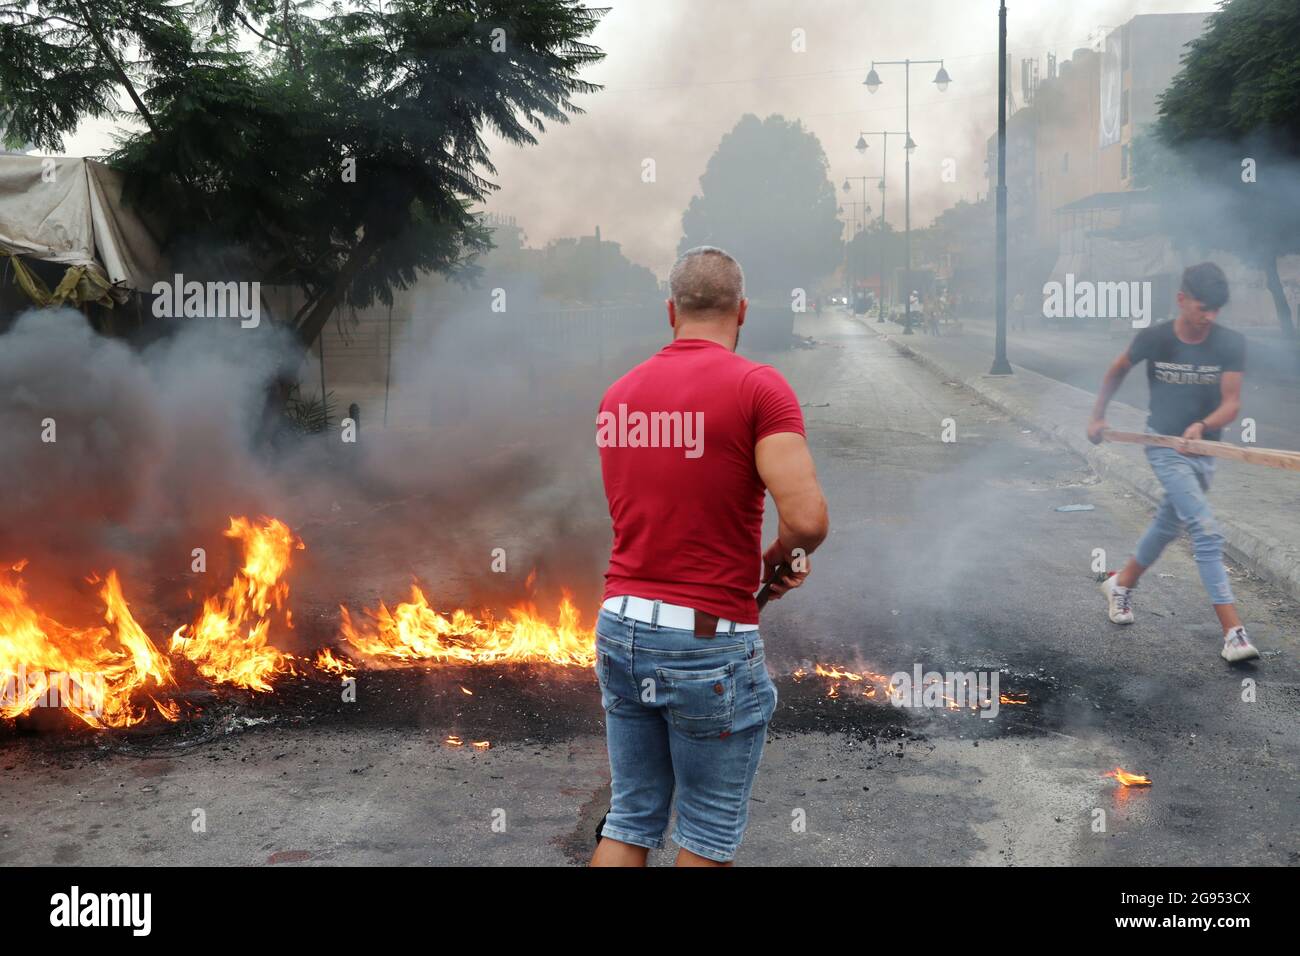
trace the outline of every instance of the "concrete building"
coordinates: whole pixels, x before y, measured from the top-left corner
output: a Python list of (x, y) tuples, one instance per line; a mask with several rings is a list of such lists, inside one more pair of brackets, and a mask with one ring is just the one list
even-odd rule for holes
[[(1020, 105), (1007, 116), (1008, 298), (1021, 291), (1032, 302), (1047, 280), (1062, 281), (1068, 273), (1079, 279), (1150, 282), (1157, 321), (1170, 315), (1179, 276), (1188, 256), (1206, 255), (1178, 249), (1161, 228), (1156, 207), (1134, 183), (1133, 143), (1159, 119), (1159, 97), (1178, 73), (1188, 44), (1206, 30), (1208, 13), (1137, 15), (1105, 36), (1098, 50), (1078, 49), (1059, 65), (1050, 53), (1040, 81), (1037, 60), (1022, 62)], [(1242, 262), (1232, 254), (1215, 250), (1212, 254), (1228, 273), (1234, 296), (1223, 314), (1231, 324), (1269, 326), (1276, 323), (1274, 307), (1258, 264)], [(1300, 257), (1291, 256), (1278, 263), (1286, 290), (1300, 289)], [(990, 195), (996, 185), (997, 133), (987, 140), (987, 173)]]
[[(1138, 15), (1106, 36), (1101, 51), (1079, 48), (1058, 65), (1049, 55), (1046, 75), (1023, 90), (1024, 105), (1009, 116), (1007, 135), (1008, 216), (1013, 254), (1036, 260), (1057, 250), (1060, 236), (1076, 226), (1070, 209), (1080, 203), (1092, 213), (1105, 204), (1099, 197), (1133, 190), (1131, 151), (1133, 138), (1158, 117), (1158, 96), (1177, 74), (1186, 44), (1204, 31), (1206, 13)], [(987, 140), (989, 191), (996, 185), (997, 133)]]

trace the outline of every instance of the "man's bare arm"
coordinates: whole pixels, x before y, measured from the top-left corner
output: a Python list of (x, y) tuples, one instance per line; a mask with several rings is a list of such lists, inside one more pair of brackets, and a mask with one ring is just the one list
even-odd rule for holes
[(1126, 350), (1114, 360), (1108, 368), (1103, 378), (1087, 429), (1088, 438), (1095, 444), (1102, 442), (1102, 432), (1106, 428), (1105, 413), (1107, 407), (1133, 365)]
[(785, 564), (790, 570), (770, 588), (772, 597), (779, 598), (787, 589), (800, 586), (810, 569), (806, 559), (824, 540), (830, 530), (827, 505), (817, 478), (814, 464), (804, 436), (796, 433), (778, 433), (766, 436), (757, 443), (755, 451), (756, 466), (760, 476), (772, 496), (778, 512), (778, 539), (764, 553), (764, 578), (768, 579), (776, 565)]

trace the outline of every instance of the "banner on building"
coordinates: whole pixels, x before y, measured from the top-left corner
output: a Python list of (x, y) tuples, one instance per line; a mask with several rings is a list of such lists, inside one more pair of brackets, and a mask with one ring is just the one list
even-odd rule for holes
[(1121, 138), (1122, 100), (1123, 79), (1122, 74), (1122, 32), (1117, 29), (1107, 34), (1104, 44), (1100, 72), (1099, 144), (1102, 148), (1118, 144)]

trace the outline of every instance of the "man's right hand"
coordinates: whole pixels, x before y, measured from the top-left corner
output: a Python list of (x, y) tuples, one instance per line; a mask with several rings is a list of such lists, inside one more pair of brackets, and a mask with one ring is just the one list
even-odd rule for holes
[(1104, 419), (1094, 418), (1089, 421), (1087, 428), (1087, 435), (1090, 441), (1094, 444), (1100, 444), (1104, 439), (1103, 432), (1109, 427)]
[[(777, 565), (784, 565), (783, 575), (772, 582), (769, 591), (770, 599), (778, 599), (788, 590), (799, 587), (809, 575), (811, 569), (809, 557), (804, 553), (792, 554), (786, 550), (778, 537), (763, 554), (763, 582), (770, 581)], [(799, 552), (800, 548), (793, 551)]]

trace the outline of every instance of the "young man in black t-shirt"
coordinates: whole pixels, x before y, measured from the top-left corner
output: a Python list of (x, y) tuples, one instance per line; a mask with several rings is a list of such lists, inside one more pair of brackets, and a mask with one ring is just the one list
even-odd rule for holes
[[(1151, 432), (1191, 439), (1219, 440), (1222, 428), (1237, 420), (1245, 361), (1245, 337), (1215, 324), (1218, 312), (1228, 300), (1228, 284), (1220, 267), (1208, 261), (1185, 269), (1177, 298), (1178, 318), (1143, 330), (1107, 370), (1087, 430), (1090, 441), (1101, 443), (1106, 407), (1132, 366), (1145, 360), (1150, 391), (1150, 412), (1146, 425)], [(1221, 657), (1231, 662), (1259, 657), (1239, 618), (1222, 558), (1223, 538), (1206, 497), (1213, 475), (1215, 459), (1165, 447), (1146, 447), (1146, 454), (1166, 493), (1154, 520), (1123, 570), (1101, 583), (1112, 623), (1133, 623), (1132, 594), (1142, 573), (1156, 560), (1164, 548), (1185, 527), (1191, 536), (1199, 573), (1225, 633)]]

